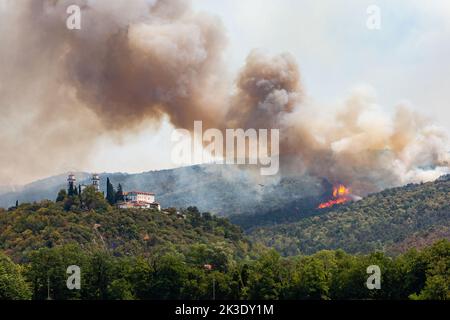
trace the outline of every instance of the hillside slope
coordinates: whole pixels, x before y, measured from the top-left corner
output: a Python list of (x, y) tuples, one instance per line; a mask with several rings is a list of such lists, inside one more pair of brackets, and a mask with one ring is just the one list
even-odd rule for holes
[(42, 248), (50, 248), (73, 243), (79, 244), (87, 250), (96, 249), (106, 250), (115, 256), (125, 256), (146, 255), (162, 248), (173, 247), (182, 252), (187, 246), (199, 244), (217, 245), (241, 255), (249, 244), (244, 238), (240, 228), (230, 223), (225, 219), (199, 213), (195, 207), (178, 213), (175, 211), (161, 212), (149, 210), (121, 210), (113, 208), (90, 210), (71, 209), (71, 211), (65, 211), (62, 204), (46, 201), (37, 204), (24, 204), (15, 209), (6, 211), (0, 208), (0, 250), (6, 253), (17, 261), (23, 261), (34, 250)]
[(297, 222), (257, 228), (250, 232), (251, 238), (255, 241), (261, 241), (269, 246), (274, 247), (287, 255), (302, 253), (311, 253), (326, 249), (343, 249), (351, 253), (364, 253), (376, 250), (383, 250), (389, 252), (403, 251), (409, 247), (420, 246), (428, 239), (434, 241), (439, 238), (450, 238), (448, 230), (450, 226), (450, 178), (447, 176), (433, 182), (390, 189), (371, 195), (360, 201), (348, 204), (325, 211), (321, 214), (303, 219)]
[[(195, 205), (202, 211), (207, 211), (225, 216), (233, 214), (254, 213), (261, 213), (280, 208), (285, 203), (311, 197), (318, 197), (323, 193), (324, 188), (321, 181), (307, 176), (285, 178), (275, 177), (263, 177), (249, 170), (242, 170), (235, 166), (219, 165), (200, 165), (167, 170), (147, 172), (138, 174), (108, 173), (101, 174), (101, 190), (106, 191), (106, 178), (109, 177), (114, 185), (122, 184), (125, 190), (139, 190), (156, 192), (157, 200), (164, 208), (171, 207), (183, 208)], [(66, 187), (67, 173), (38, 181), (23, 187), (17, 192), (0, 193), (0, 207), (7, 208), (13, 206), (17, 200), (21, 203), (27, 202), (40, 201), (45, 199), (54, 200), (59, 190)], [(90, 173), (76, 173), (78, 183), (90, 184)]]

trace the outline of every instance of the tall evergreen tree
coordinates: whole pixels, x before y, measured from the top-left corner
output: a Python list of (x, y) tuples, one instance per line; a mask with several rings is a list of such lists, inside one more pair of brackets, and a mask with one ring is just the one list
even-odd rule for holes
[(110, 205), (114, 205), (115, 203), (115, 199), (116, 197), (114, 188), (112, 184), (111, 183), (109, 178), (107, 178), (107, 190), (106, 199)]
[(124, 201), (124, 197), (122, 185), (120, 184), (119, 183), (115, 198), (115, 203)]
[(68, 190), (68, 196), (73, 196), (74, 194), (74, 186), (71, 184), (70, 183)]

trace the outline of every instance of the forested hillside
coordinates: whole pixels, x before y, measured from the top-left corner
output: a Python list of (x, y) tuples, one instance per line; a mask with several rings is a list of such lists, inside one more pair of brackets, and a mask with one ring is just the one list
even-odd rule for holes
[[(389, 252), (398, 252), (417, 245), (423, 246), (440, 238), (449, 238), (450, 216), (450, 180), (448, 176), (433, 182), (407, 186), (386, 190), (369, 196), (360, 201), (354, 202), (322, 211), (317, 215), (291, 223), (258, 228), (251, 231), (251, 238), (255, 241), (259, 241), (287, 255), (293, 255), (301, 253), (312, 253), (325, 249), (342, 249), (352, 253), (365, 253), (377, 250)], [(429, 238), (428, 242), (423, 243), (422, 238)]]
[[(202, 211), (206, 211), (223, 216), (246, 213), (262, 213), (283, 208), (285, 204), (304, 199), (321, 196), (324, 190), (322, 182), (308, 176), (288, 177), (262, 177), (257, 173), (234, 166), (224, 165), (200, 165), (168, 170), (155, 171), (136, 174), (110, 173), (100, 174), (100, 189), (106, 193), (106, 182), (108, 177), (116, 188), (120, 183), (125, 191), (136, 190), (148, 191), (156, 193), (157, 200), (164, 207), (186, 208), (190, 206), (196, 206)], [(67, 186), (67, 173), (38, 181), (22, 187), (14, 192), (0, 192), (0, 207), (8, 208), (14, 205), (17, 199), (20, 203), (46, 200), (55, 200), (55, 196), (59, 190)], [(91, 175), (87, 173), (76, 173), (77, 183), (90, 184)]]
[[(29, 204), (25, 203), (0, 212), (0, 299), (213, 299), (393, 299), (450, 299), (450, 242), (444, 239), (448, 234), (450, 180), (446, 177), (435, 182), (388, 190), (370, 196), (363, 200), (325, 211), (318, 215), (302, 218), (294, 223), (254, 229), (249, 239), (239, 227), (224, 219), (191, 207), (183, 210), (167, 209), (161, 212), (150, 210), (120, 210), (110, 205), (102, 194), (89, 187), (80, 194), (59, 193), (56, 202), (51, 201)], [(380, 266), (381, 274), (381, 290), (369, 290), (366, 285), (368, 266)], [(67, 266), (78, 266), (81, 271), (81, 290), (67, 289)], [(422, 247), (420, 251), (407, 249), (414, 246)]]
[(215, 217), (207, 213), (202, 214), (195, 208), (179, 211), (172, 209), (161, 212), (149, 210), (121, 210), (110, 207), (106, 202), (102, 202), (100, 206), (90, 210), (83, 210), (73, 207), (65, 211), (63, 202), (57, 203), (46, 201), (38, 204), (22, 204), (16, 209), (4, 210), (0, 209), (0, 251), (4, 251), (16, 261), (26, 261), (31, 251), (42, 248), (50, 248), (66, 244), (76, 243), (87, 250), (103, 249), (115, 256), (145, 255), (170, 245), (182, 252), (186, 246), (196, 244), (205, 244), (238, 254), (244, 255), (250, 245), (243, 237), (241, 229), (224, 219)]

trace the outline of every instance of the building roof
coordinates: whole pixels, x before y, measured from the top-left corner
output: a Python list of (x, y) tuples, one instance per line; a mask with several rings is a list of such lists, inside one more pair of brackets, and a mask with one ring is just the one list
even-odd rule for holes
[(128, 195), (133, 194), (149, 195), (154, 195), (152, 196), (156, 195), (154, 193), (139, 191), (130, 191), (125, 193)]

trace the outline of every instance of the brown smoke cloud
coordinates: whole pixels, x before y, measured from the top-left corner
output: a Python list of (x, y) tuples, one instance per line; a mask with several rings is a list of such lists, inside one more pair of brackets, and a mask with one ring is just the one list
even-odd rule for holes
[(337, 110), (335, 114), (327, 115), (319, 111), (312, 113), (299, 111), (286, 120), (286, 130), (288, 135), (295, 138), (285, 142), (284, 149), (300, 156), (301, 160), (296, 168), (320, 176), (326, 177), (332, 183), (343, 183), (352, 187), (352, 190), (362, 195), (389, 187), (413, 182), (430, 181), (449, 171), (450, 156), (447, 150), (449, 141), (445, 132), (404, 105), (397, 105), (392, 116), (376, 104), (373, 96), (364, 90), (356, 90)]
[[(8, 178), (22, 180), (82, 165), (96, 137), (103, 132), (120, 135), (150, 122), (158, 124), (165, 115), (175, 127), (191, 129), (195, 120), (202, 120), (205, 128), (279, 128), (282, 136), (281, 147), (282, 167), (285, 172), (304, 172), (351, 185), (357, 192), (366, 193), (388, 186), (406, 182), (432, 178), (449, 168), (448, 141), (444, 133), (405, 107), (399, 107), (394, 117), (383, 113), (368, 92), (357, 91), (331, 115), (308, 99), (303, 89), (298, 65), (291, 55), (268, 56), (258, 50), (250, 53), (234, 84), (228, 78), (223, 55), (227, 42), (222, 24), (217, 18), (201, 13), (193, 12), (188, 2), (180, 0), (89, 1), (85, 0), (27, 0), (11, 4), (6, 13), (1, 14), (0, 28), (9, 32), (0, 33), (0, 93), (1, 127), (0, 184), (9, 183)], [(65, 27), (67, 6), (78, 3), (82, 9), (82, 30), (72, 31)]]
[(326, 178), (332, 183), (343, 183), (351, 187), (354, 192), (363, 195), (392, 186), (435, 179), (449, 170), (450, 166), (449, 140), (444, 129), (434, 126), (431, 122), (404, 105), (397, 105), (394, 114), (389, 114), (376, 104), (376, 98), (369, 88), (357, 88), (342, 105), (333, 106), (332, 112), (306, 99), (303, 91), (298, 67), (293, 57), (287, 54), (271, 57), (255, 50), (250, 55), (236, 82), (237, 92), (232, 99), (233, 104), (228, 115), (228, 126), (232, 128), (279, 128), (281, 132), (280, 154), (284, 173), (289, 174), (302, 172)]
[(295, 108), (301, 102), (302, 92), (299, 69), (295, 59), (289, 54), (284, 54), (272, 57), (254, 49), (247, 58), (245, 66), (241, 71), (236, 81), (237, 90), (231, 99), (231, 106), (228, 112), (227, 119), (227, 125), (231, 128), (278, 128), (283, 116), (292, 112)]
[[(158, 123), (165, 114), (176, 127), (191, 127), (195, 119), (202, 119), (206, 124), (214, 126), (222, 116), (225, 100), (218, 98), (225, 96), (226, 84), (221, 55), (227, 42), (219, 19), (191, 11), (188, 2), (179, 0), (150, 1), (142, 0), (128, 1), (124, 0), (106, 1), (25, 0), (18, 2), (9, 2), (7, 9), (1, 13), (1, 22), (0, 47), (0, 106), (2, 113), (0, 171), (0, 184), (17, 183), (58, 171), (72, 170), (86, 163), (88, 154), (96, 137), (102, 132), (109, 131), (118, 135), (125, 130), (133, 130), (150, 121)], [(75, 31), (66, 29), (67, 9), (72, 3), (82, 7), (82, 29)]]

